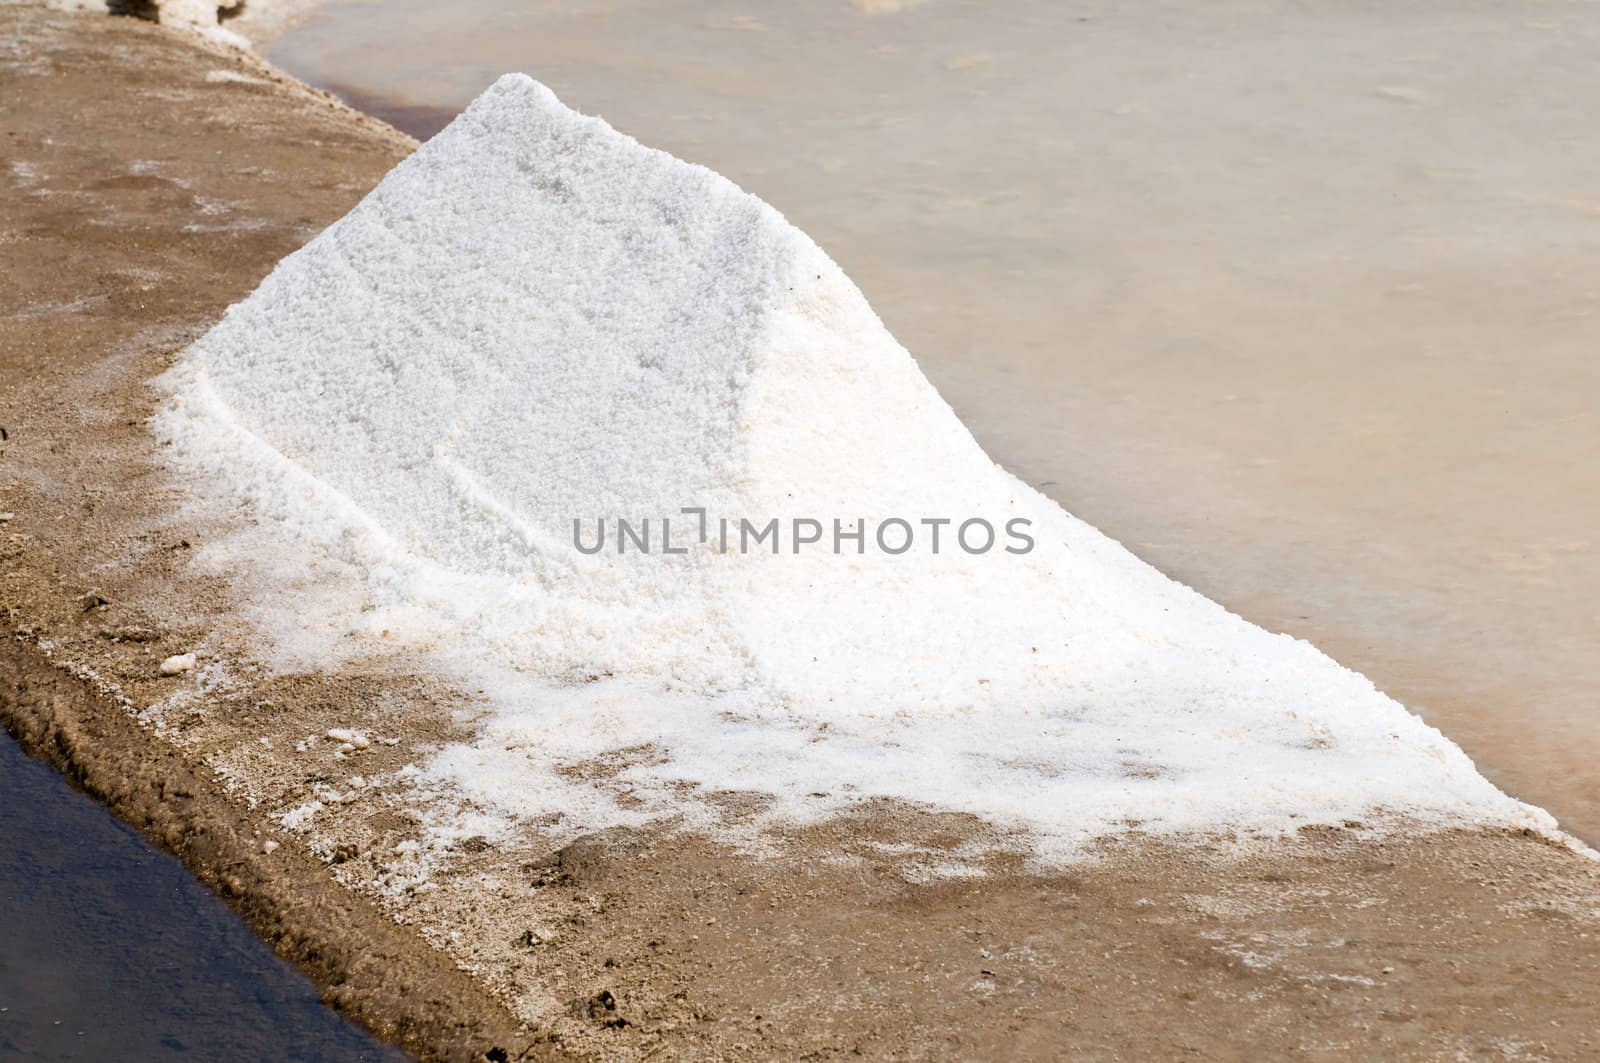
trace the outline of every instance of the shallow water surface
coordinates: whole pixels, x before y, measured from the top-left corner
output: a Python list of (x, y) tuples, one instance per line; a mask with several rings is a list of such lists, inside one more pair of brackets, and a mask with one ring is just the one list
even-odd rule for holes
[(54, 769), (25, 757), (11, 737), (0, 731), (0, 1059), (43, 1061), (179, 1060), (194, 1061), (302, 1061), (306, 1063), (403, 1063), (409, 1056), (377, 1042), (324, 1007), (310, 981), (279, 960), (223, 903), (169, 856), (158, 851), (84, 795), (73, 791)]
[(1309, 638), (1442, 727), (1503, 788), (1546, 807), (1592, 842), (1600, 833), (1600, 357), (1600, 140), (1593, 135), (1600, 84), (1600, 14), (1581, 3), (1060, 3), (1055, 0), (860, 0), (796, 5), (775, 0), (612, 0), (594, 3), (381, 0), (327, 6), (267, 50), (279, 65), (425, 137), (503, 71), (522, 70), (646, 142), (721, 171), (782, 210), (840, 261), (994, 457), (1161, 568), (1267, 627)]

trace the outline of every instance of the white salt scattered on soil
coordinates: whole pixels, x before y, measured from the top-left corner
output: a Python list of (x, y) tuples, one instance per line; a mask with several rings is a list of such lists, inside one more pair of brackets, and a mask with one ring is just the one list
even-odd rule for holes
[(264, 79), (245, 74), (239, 71), (225, 68), (217, 68), (207, 72), (204, 79), (207, 83), (225, 83), (251, 85), (261, 85), (269, 83)]
[[(991, 462), (835, 263), (777, 212), (711, 171), (670, 158), (565, 107), (539, 83), (511, 74), (400, 166), (352, 212), (289, 258), (189, 351), (165, 381), (172, 395), (158, 424), (209, 511), (248, 509), (249, 526), (205, 553), (208, 563), (253, 572), (259, 620), (292, 664), (356, 652), (420, 661), (488, 699), (478, 741), (445, 747), (419, 774), (506, 818), (559, 816), (564, 833), (664, 818), (733, 835), (705, 795), (744, 790), (772, 796), (748, 827), (814, 819), (878, 797), (976, 813), (1058, 857), (1107, 832), (1286, 831), (1385, 813), (1554, 828), (1550, 816), (1497, 792), (1448, 739), (1306, 643), (1259, 629), (1152, 569)], [(828, 550), (834, 518), (875, 528), (889, 518), (951, 518), (940, 554), (919, 545), (905, 554)], [(782, 554), (724, 552), (692, 542), (693, 506), (719, 517), (784, 520)], [(573, 546), (572, 521), (619, 518), (656, 524), (657, 552), (583, 554)], [(952, 544), (956, 523), (1029, 519), (1033, 552), (968, 554)], [(822, 520), (825, 547), (791, 553), (788, 520)], [(687, 553), (659, 552), (661, 516)]]

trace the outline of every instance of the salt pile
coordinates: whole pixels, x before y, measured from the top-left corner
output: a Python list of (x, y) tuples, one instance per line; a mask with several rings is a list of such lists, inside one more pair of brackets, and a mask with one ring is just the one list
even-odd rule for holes
[[(1511, 822), (1553, 829), (1549, 816), (1500, 794), (1445, 737), (1308, 644), (1259, 629), (1157, 572), (992, 463), (834, 262), (773, 209), (712, 172), (660, 153), (566, 107), (534, 80), (511, 74), (385, 179), (359, 206), (280, 266), (187, 353), (165, 381), (173, 394), (158, 423), (209, 509), (249, 517), (211, 559), (256, 571), (260, 620), (284, 653), (399, 653), (487, 693), (492, 710), (476, 743), (446, 748), (424, 773), (505, 818), (559, 814), (562, 832), (663, 818), (717, 830), (716, 808), (683, 795), (735, 790), (771, 794), (763, 824), (816, 818), (880, 797), (976, 813), (1057, 856), (1110, 831), (1279, 830), (1388, 812), (1442, 822)], [(761, 528), (778, 517), (779, 551), (737, 548), (741, 518)], [(652, 529), (652, 552), (617, 547), (617, 518)], [(963, 550), (957, 529), (976, 518), (997, 532), (992, 549)], [(570, 769), (606, 758), (612, 767), (589, 778)], [(733, 520), (733, 543), (721, 549), (719, 518)], [(663, 518), (680, 553), (662, 552)]]

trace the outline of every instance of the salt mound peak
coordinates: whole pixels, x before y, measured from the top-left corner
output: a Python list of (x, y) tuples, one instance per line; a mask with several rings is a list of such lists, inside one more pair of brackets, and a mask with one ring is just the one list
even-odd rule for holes
[[(810, 818), (874, 796), (962, 808), (1066, 846), (1137, 821), (1147, 830), (1278, 829), (1386, 810), (1449, 820), (1551, 822), (1493, 789), (1444, 736), (1305, 643), (1264, 632), (1163, 576), (992, 463), (836, 264), (776, 211), (715, 173), (643, 146), (522, 75), (506, 75), (346, 215), (282, 264), (181, 359), (159, 425), (212, 511), (245, 505), (253, 519), (212, 556), (224, 566), (290, 556), (304, 573), (275, 571), (260, 588), (264, 626), (285, 644), (418, 654), (498, 698), (480, 744), (446, 751), (433, 770), (509, 816), (559, 811), (584, 828), (682, 812), (682, 784), (772, 793), (772, 819)], [(549, 766), (646, 746), (665, 754), (599, 783), (575, 783)], [(731, 548), (718, 534), (718, 521), (778, 522), (778, 550)], [(654, 526), (654, 552), (619, 550), (618, 519)], [(968, 551), (954, 536), (971, 519), (996, 531), (990, 549)], [(902, 553), (874, 534), (897, 519), (915, 539)], [(612, 537), (594, 554), (578, 547), (603, 526)], [(803, 544), (800, 521), (815, 521), (821, 542)], [(670, 523), (683, 553), (661, 550)]]

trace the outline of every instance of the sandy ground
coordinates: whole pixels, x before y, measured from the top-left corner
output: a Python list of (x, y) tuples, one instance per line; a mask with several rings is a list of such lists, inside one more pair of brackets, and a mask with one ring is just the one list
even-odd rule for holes
[[(1043, 873), (987, 843), (981, 824), (891, 807), (795, 834), (760, 861), (666, 832), (589, 837), (555, 851), (536, 831), (496, 846), (472, 837), (430, 856), (427, 877), (409, 852), (426, 799), (392, 774), (472, 727), (472, 700), (422, 677), (351, 665), (328, 673), (273, 675), (256, 658), (227, 581), (200, 577), (186, 559), (214, 531), (184, 518), (144, 423), (157, 399), (145, 383), (286, 253), (349, 208), (412, 143), (248, 58), (150, 25), (0, 5), (0, 182), (0, 389), (0, 598), (0, 716), (26, 743), (184, 860), (355, 1017), (427, 1058), (1312, 1058), (1592, 1058), (1600, 1022), (1600, 868), (1539, 838), (1464, 831), (1388, 840), (1358, 824), (1246, 849), (1219, 838), (1176, 847), (1131, 838), (1066, 871)], [(321, 736), (331, 727), (358, 727), (389, 740), (348, 756)], [(156, 675), (162, 657), (199, 647), (207, 667), (175, 680)], [(982, 864), (984, 875), (941, 879), (931, 870), (953, 851)], [(285, 812), (322, 803), (304, 830), (285, 826)]]

